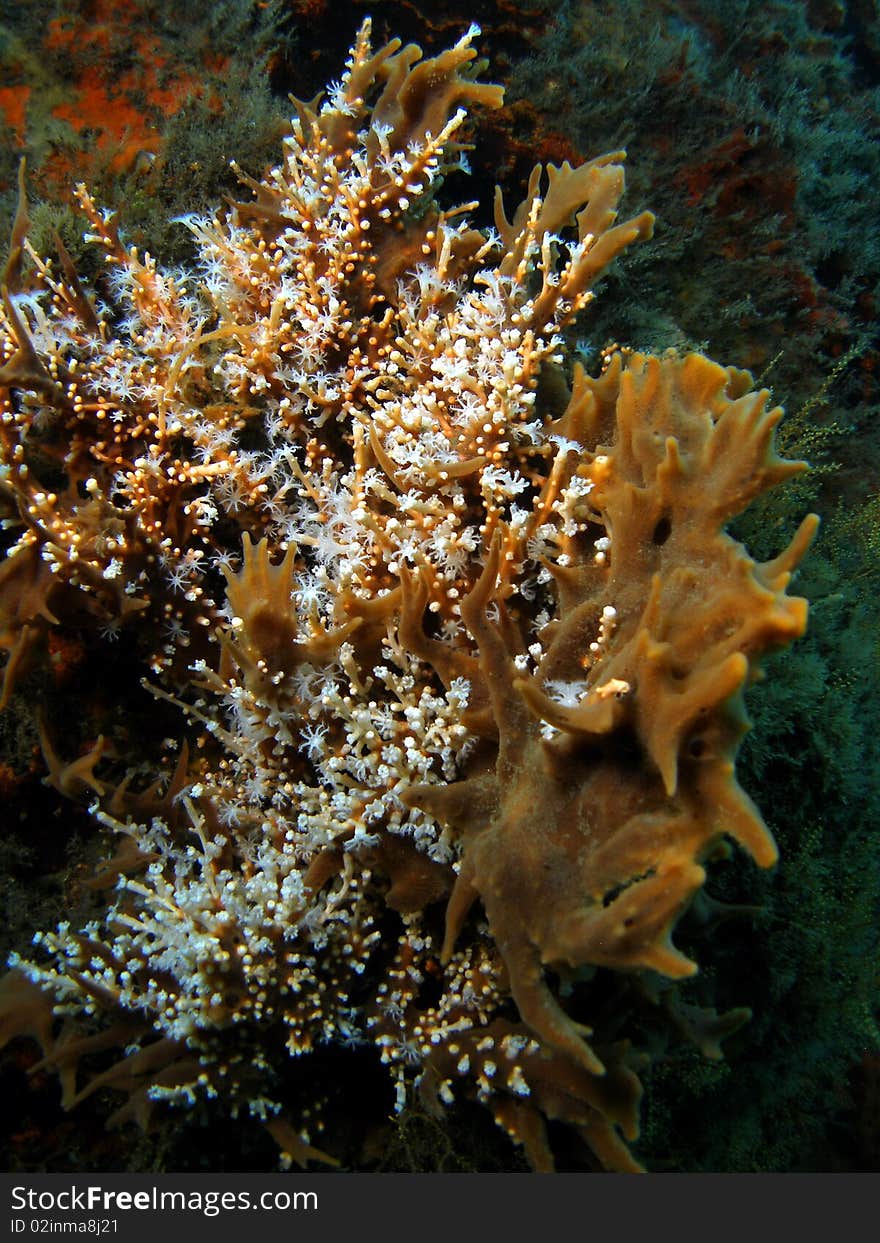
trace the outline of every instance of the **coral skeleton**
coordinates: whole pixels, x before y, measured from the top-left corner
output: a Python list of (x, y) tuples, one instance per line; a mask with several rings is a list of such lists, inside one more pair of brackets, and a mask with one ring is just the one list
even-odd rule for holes
[[(686, 1006), (678, 986), (698, 968), (671, 940), (677, 921), (699, 899), (708, 864), (736, 843), (765, 868), (777, 859), (772, 837), (733, 774), (746, 721), (743, 698), (764, 654), (803, 633), (807, 604), (785, 590), (817, 524), (810, 516), (777, 559), (758, 565), (724, 528), (757, 495), (804, 467), (773, 451), (780, 411), (739, 371), (702, 358), (608, 350), (597, 378), (569, 357), (565, 333), (593, 298), (593, 286), (616, 255), (653, 232), (650, 212), (618, 223), (623, 152), (533, 172), (524, 201), (509, 215), (498, 192), (492, 229), (469, 223), (476, 203), (443, 209), (439, 187), (464, 162), (466, 110), (502, 105), (502, 88), (477, 81), (475, 28), (433, 60), (396, 40), (373, 51), (368, 21), (325, 99), (297, 106), (280, 163), (216, 217), (184, 217), (198, 256), (193, 271), (168, 271), (125, 241), (118, 222), (79, 185), (76, 195), (106, 268), (96, 293), (84, 289), (63, 246), (51, 260), (30, 247), (24, 182), (5, 274), (0, 322), (0, 467), (8, 547), (0, 573), (0, 642), (7, 651), (2, 702), (10, 701), (56, 630), (75, 625), (101, 643), (133, 642), (153, 697), (181, 721), (173, 763), (148, 786), (112, 768), (126, 752), (113, 738), (68, 762), (56, 722), (42, 727), (50, 783), (88, 803), (113, 844), (100, 881), (116, 891), (104, 916), (38, 934), (27, 957), (15, 955), (0, 998), (4, 1035), (33, 1035), (61, 1079), (66, 1109), (105, 1087), (121, 1097), (112, 1121), (148, 1123), (160, 1105), (205, 1103), (268, 1125), (287, 1163), (334, 1159), (318, 1086), (290, 1090), (286, 1067), (324, 1047), (372, 1048), (387, 1068), (398, 1111), (416, 1100), (437, 1113), (458, 1099), (482, 1102), (539, 1171), (554, 1167), (546, 1121), (566, 1123), (587, 1143), (598, 1169), (635, 1170), (641, 1071), (649, 1057), (631, 1015), (649, 1013), (712, 1056), (748, 1013)], [(86, 1055), (115, 1050), (97, 1073)]]

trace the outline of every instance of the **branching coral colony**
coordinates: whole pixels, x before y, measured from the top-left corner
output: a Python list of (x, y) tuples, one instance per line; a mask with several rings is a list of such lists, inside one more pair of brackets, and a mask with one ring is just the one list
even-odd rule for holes
[[(742, 697), (763, 652), (802, 633), (807, 605), (784, 591), (816, 528), (811, 517), (775, 561), (757, 565), (723, 527), (759, 493), (803, 467), (775, 456), (772, 433), (782, 413), (749, 388), (750, 376), (701, 358), (610, 352), (598, 379), (564, 366), (561, 331), (591, 299), (594, 281), (625, 246), (652, 233), (650, 214), (614, 224), (624, 182), (620, 153), (535, 173), (512, 220), (497, 197), (494, 229), (482, 232), (434, 201), (443, 172), (463, 161), (460, 133), (468, 104), (500, 106), (502, 89), (474, 80), (473, 30), (435, 60), (397, 41), (372, 52), (367, 22), (325, 103), (298, 104), (282, 162), (222, 216), (185, 219), (200, 252), (197, 271), (171, 274), (123, 243), (113, 219), (76, 191), (107, 265), (106, 304), (84, 291), (63, 248), (52, 262), (30, 248), (23, 195), (2, 295), (2, 489), (14, 539), (0, 573), (5, 700), (49, 629), (75, 622), (110, 640), (122, 628), (140, 635), (154, 694), (179, 705), (188, 736), (172, 776), (139, 792), (98, 778), (100, 748), (66, 765), (45, 738), (51, 781), (72, 796), (90, 792), (94, 815), (122, 842), (105, 871), (119, 877), (115, 902), (102, 920), (36, 935), (32, 961), (15, 958), (3, 992), (5, 1031), (38, 1037), (69, 1108), (100, 1087), (124, 1094), (115, 1118), (145, 1121), (157, 1103), (205, 1099), (266, 1121), (289, 1162), (322, 1157), (316, 1103), (283, 1097), (284, 1066), (323, 1045), (373, 1045), (393, 1078), (399, 1109), (416, 1093), (431, 1110), (465, 1097), (482, 1101), (540, 1171), (553, 1167), (545, 1120), (575, 1127), (605, 1168), (633, 1171), (643, 1051), (626, 1025), (638, 1003), (710, 1055), (748, 1012), (716, 1013), (679, 1002), (673, 983), (697, 971), (669, 936), (729, 836), (765, 867), (775, 862), (774, 841), (732, 773), (745, 722)], [(82, 1063), (86, 1053), (117, 1050), (100, 1074)]]

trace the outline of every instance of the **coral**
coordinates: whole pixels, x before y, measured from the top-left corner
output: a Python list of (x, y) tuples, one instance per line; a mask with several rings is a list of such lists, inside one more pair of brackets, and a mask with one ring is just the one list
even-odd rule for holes
[(112, 1121), (149, 1123), (158, 1104), (207, 1102), (263, 1120), (288, 1161), (336, 1160), (318, 1085), (291, 1092), (287, 1069), (329, 1047), (373, 1049), (388, 1067), (400, 1110), (416, 1090), (429, 1113), (464, 1097), (484, 1104), (540, 1171), (554, 1166), (545, 1121), (567, 1123), (605, 1168), (635, 1171), (641, 1072), (660, 1043), (678, 1034), (713, 1060), (748, 1012), (690, 1005), (675, 986), (697, 967), (671, 940), (683, 913), (711, 908), (700, 887), (730, 837), (766, 869), (777, 860), (772, 837), (733, 773), (746, 723), (743, 695), (765, 655), (803, 632), (807, 605), (785, 591), (817, 525), (809, 516), (780, 554), (759, 564), (724, 529), (757, 496), (804, 467), (773, 450), (780, 413), (743, 373), (695, 355), (608, 352), (597, 378), (566, 362), (562, 334), (593, 298), (593, 286), (616, 255), (653, 231), (650, 212), (618, 223), (623, 153), (533, 171), (524, 202), (509, 216), (497, 193), (494, 229), (473, 228), (468, 205), (440, 208), (440, 182), (464, 165), (466, 108), (501, 106), (502, 89), (476, 80), (472, 30), (435, 59), (397, 41), (373, 51), (367, 22), (325, 103), (298, 104), (282, 160), (222, 215), (185, 217), (200, 255), (196, 271), (167, 271), (128, 243), (82, 185), (76, 195), (107, 266), (98, 298), (85, 290), (63, 245), (49, 261), (30, 244), (23, 189), (3, 286), (0, 451), (9, 548), (0, 575), (5, 702), (11, 700), (59, 630), (137, 649), (156, 705), (182, 714), (175, 764), (139, 790), (124, 735), (92, 738), (72, 761), (55, 725), (40, 729), (50, 784), (65, 796), (90, 799), (94, 818), (118, 839), (93, 885), (117, 891), (104, 915), (37, 934), (31, 958), (16, 955), (0, 1001), (5, 1033), (36, 1038), (70, 1108), (105, 1087), (123, 1095)]

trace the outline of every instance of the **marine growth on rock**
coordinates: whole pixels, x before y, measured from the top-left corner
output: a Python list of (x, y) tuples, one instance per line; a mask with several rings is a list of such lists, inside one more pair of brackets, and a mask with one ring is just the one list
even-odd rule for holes
[[(699, 897), (707, 866), (734, 841), (765, 868), (777, 858), (771, 835), (734, 776), (734, 756), (747, 724), (742, 699), (763, 654), (803, 632), (807, 604), (785, 590), (816, 526), (811, 516), (776, 560), (758, 565), (724, 528), (755, 496), (804, 466), (776, 456), (772, 435), (781, 415), (741, 372), (701, 357), (608, 350), (596, 378), (568, 355), (564, 331), (589, 306), (596, 281), (619, 252), (653, 231), (649, 212), (618, 224), (624, 153), (534, 171), (524, 200), (511, 214), (496, 195), (494, 228), (475, 228), (471, 203), (444, 208), (443, 178), (464, 165), (466, 110), (502, 105), (502, 89), (476, 80), (474, 30), (433, 60), (396, 40), (375, 51), (365, 22), (341, 77), (317, 103), (298, 104), (279, 164), (215, 217), (184, 217), (198, 254), (192, 270), (168, 272), (79, 186), (76, 195), (106, 266), (96, 292), (83, 287), (62, 245), (50, 259), (31, 249), (24, 182), (5, 275), (0, 323), (0, 478), (9, 545), (0, 572), (4, 704), (59, 630), (86, 631), (96, 644), (131, 641), (154, 699), (174, 706), (180, 730), (153, 782), (123, 772), (132, 743), (106, 739), (78, 758), (66, 751), (64, 721), (42, 723), (48, 780), (67, 796), (88, 800), (110, 843), (100, 882), (116, 884), (109, 909), (81, 927), (62, 922), (14, 960), (1, 997), (5, 1035), (36, 1036), (71, 1108), (101, 1087), (119, 1092), (115, 1121), (149, 1122), (158, 1107), (196, 1103), (266, 1123), (289, 1164), (335, 1156), (319, 1081), (291, 1092), (286, 1067), (324, 1047), (372, 1049), (389, 1073), (399, 1111), (416, 1099), (433, 1112), (464, 1098), (482, 1102), (540, 1171), (553, 1167), (546, 1120), (573, 1127), (605, 1169), (634, 1170), (646, 1018), (714, 1056), (748, 1011), (720, 1014), (683, 1003), (676, 983), (698, 969), (672, 942), (677, 920)], [(86, 1055), (116, 1050), (99, 1073)]]

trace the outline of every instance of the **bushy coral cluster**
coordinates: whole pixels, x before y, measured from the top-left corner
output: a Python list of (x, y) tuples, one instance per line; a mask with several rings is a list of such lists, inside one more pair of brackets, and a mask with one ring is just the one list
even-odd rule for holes
[[(130, 630), (141, 645), (154, 696), (179, 708), (187, 732), (171, 779), (138, 792), (97, 775), (102, 746), (66, 765), (44, 737), (51, 781), (67, 794), (91, 793), (95, 815), (122, 843), (105, 871), (119, 876), (116, 900), (101, 920), (44, 933), (4, 986), (6, 1029), (33, 1033), (62, 1077), (68, 1107), (104, 1085), (126, 1094), (117, 1117), (147, 1119), (155, 1102), (211, 1098), (265, 1120), (290, 1160), (318, 1157), (319, 1101), (285, 1098), (284, 1065), (324, 1045), (374, 1047), (390, 1070), (401, 1110), (417, 1088), (429, 1109), (466, 1097), (484, 1102), (540, 1170), (553, 1166), (544, 1119), (569, 1123), (608, 1169), (633, 1169), (643, 1058), (626, 1023), (633, 1010), (649, 1011), (717, 1057), (719, 1039), (744, 1019), (679, 1005), (668, 983), (696, 970), (669, 939), (728, 834), (766, 867), (776, 859), (772, 839), (732, 774), (745, 723), (741, 697), (763, 652), (800, 634), (807, 609), (784, 590), (815, 526), (810, 519), (776, 561), (757, 566), (723, 528), (757, 494), (799, 468), (772, 451), (778, 412), (737, 373), (700, 358), (610, 353), (598, 379), (567, 365), (562, 333), (591, 299), (593, 285), (615, 255), (652, 231), (651, 214), (615, 223), (623, 188), (622, 153), (536, 172), (511, 219), (497, 196), (494, 229), (469, 224), (473, 203), (443, 211), (437, 193), (446, 175), (466, 164), (462, 133), (468, 105), (500, 106), (501, 89), (475, 80), (473, 30), (434, 60), (396, 41), (374, 52), (365, 23), (343, 74), (322, 103), (298, 104), (282, 162), (221, 216), (185, 218), (199, 253), (194, 271), (169, 272), (128, 245), (82, 186), (76, 193), (107, 266), (99, 298), (82, 288), (62, 245), (51, 262), (30, 248), (24, 192), (6, 270), (2, 321), (2, 488), (11, 543), (0, 576), (5, 701), (54, 628), (76, 623), (107, 643)], [(119, 1047), (119, 1059), (99, 1075), (80, 1068), (85, 1053)], [(86, 1034), (54, 1030), (34, 988)], [(611, 1005), (603, 972), (618, 980), (622, 999)]]

